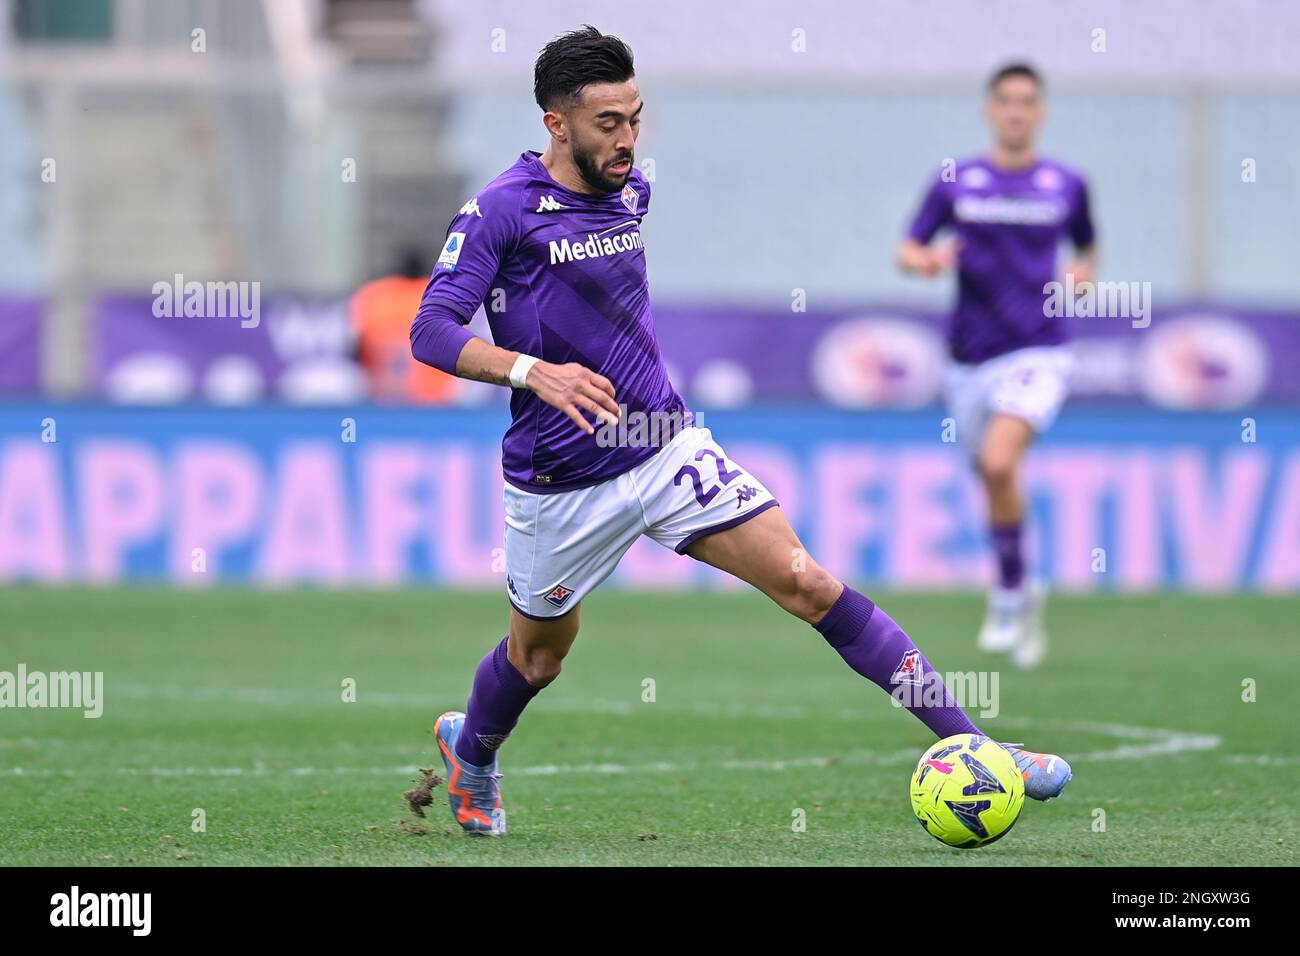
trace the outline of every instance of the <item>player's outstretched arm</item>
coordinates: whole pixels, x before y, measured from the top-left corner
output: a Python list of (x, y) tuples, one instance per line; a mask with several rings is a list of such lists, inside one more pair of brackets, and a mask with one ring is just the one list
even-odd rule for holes
[[(614, 399), (615, 391), (609, 380), (577, 363), (558, 365), (537, 360), (527, 370), (523, 384), (548, 404), (564, 412), (587, 434), (594, 434), (595, 429), (581, 412), (585, 411), (602, 421), (617, 424), (620, 410)], [(465, 344), (457, 358), (455, 372), (460, 377), (507, 386), (512, 385), (511, 373), (520, 358), (520, 353), (495, 346), (477, 337), (472, 337)]]

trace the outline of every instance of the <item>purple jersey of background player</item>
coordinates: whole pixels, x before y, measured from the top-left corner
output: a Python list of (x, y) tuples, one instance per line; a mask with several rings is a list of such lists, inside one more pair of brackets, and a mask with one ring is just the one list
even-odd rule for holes
[(1045, 315), (1045, 284), (1061, 279), (1057, 272), (1057, 253), (1061, 238), (1068, 237), (1079, 250), (1092, 246), (1095, 238), (1085, 181), (1079, 174), (1059, 163), (1042, 157), (1023, 169), (1001, 169), (982, 157), (959, 161), (953, 181), (945, 181), (942, 175), (932, 184), (907, 234), (924, 245), (942, 228), (953, 228), (960, 241), (957, 302), (950, 320), (949, 341), (952, 358), (961, 363), (978, 363), (1019, 348), (1063, 343), (1071, 337), (1065, 317)]
[[(535, 152), (528, 151), (485, 188), (452, 219), (446, 242), (424, 294), (422, 304), (447, 306), (466, 324), (486, 298), (486, 313), (495, 345), (558, 364), (576, 362), (609, 379), (625, 412), (689, 414), (669, 381), (654, 330), (645, 257), (640, 227), (650, 201), (650, 187), (640, 170), (633, 168), (622, 192), (591, 194), (574, 192), (554, 181)], [(564, 412), (548, 405), (529, 389), (514, 389), (511, 400), (512, 422), (503, 440), (503, 471), (510, 484), (535, 492), (553, 492), (591, 485), (613, 478), (651, 457), (661, 446), (600, 445), (596, 437), (582, 433)]]

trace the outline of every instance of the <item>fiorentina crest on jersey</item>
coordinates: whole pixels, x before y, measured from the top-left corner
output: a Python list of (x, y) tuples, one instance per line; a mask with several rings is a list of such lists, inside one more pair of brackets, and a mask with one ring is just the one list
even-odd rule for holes
[(567, 588), (562, 585), (557, 585), (552, 591), (545, 596), (546, 601), (556, 607), (562, 607), (569, 597), (574, 593), (572, 589)]
[(629, 183), (623, 189), (621, 193), (621, 199), (623, 203), (632, 213), (636, 212), (639, 200), (639, 196)]
[(911, 649), (904, 654), (891, 678), (891, 683), (896, 684), (905, 683), (919, 685), (923, 683), (923, 669), (920, 652), (916, 649)]

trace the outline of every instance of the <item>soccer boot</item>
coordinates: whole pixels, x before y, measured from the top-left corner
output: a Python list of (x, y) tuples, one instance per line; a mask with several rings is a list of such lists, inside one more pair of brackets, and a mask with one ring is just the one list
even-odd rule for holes
[(1047, 655), (1048, 640), (1044, 624), (1044, 613), (1047, 595), (1045, 586), (1037, 584), (1026, 587), (1026, 597), (1021, 614), (1021, 624), (1017, 643), (1011, 648), (1010, 658), (1014, 666), (1022, 670), (1031, 670), (1039, 666)]
[(977, 649), (989, 653), (1001, 653), (1011, 651), (1021, 643), (1025, 620), (1025, 608), (1029, 598), (1024, 589), (1009, 589), (995, 588), (989, 594), (986, 614), (977, 639)]
[(499, 782), (501, 778), (495, 758), (491, 765), (483, 767), (468, 764), (456, 755), (456, 743), (466, 718), (464, 713), (452, 711), (441, 714), (435, 726), (435, 735), (447, 774), (447, 788), (451, 810), (455, 819), (465, 831), (473, 835), (505, 836), (506, 832), (506, 817), (502, 802)]
[(1032, 752), (1024, 749), (1022, 744), (1003, 743), (1000, 745), (1011, 754), (1024, 781), (1026, 796), (1037, 800), (1047, 801), (1060, 796), (1072, 777), (1071, 766), (1057, 755)]

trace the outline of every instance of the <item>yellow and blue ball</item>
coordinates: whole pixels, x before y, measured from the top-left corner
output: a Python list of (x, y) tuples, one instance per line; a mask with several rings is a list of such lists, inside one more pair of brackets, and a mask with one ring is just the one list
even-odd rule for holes
[(1021, 812), (1025, 796), (1023, 779), (1010, 753), (997, 743), (982, 735), (958, 734), (941, 740), (921, 756), (911, 780), (911, 803), (917, 819), (930, 834), (947, 845), (960, 848), (974, 848), (994, 842), (1009, 832)]

